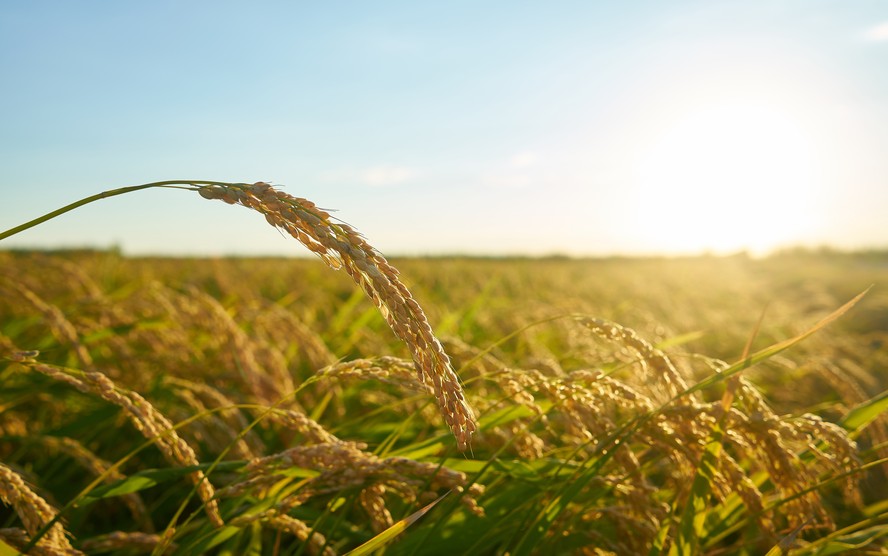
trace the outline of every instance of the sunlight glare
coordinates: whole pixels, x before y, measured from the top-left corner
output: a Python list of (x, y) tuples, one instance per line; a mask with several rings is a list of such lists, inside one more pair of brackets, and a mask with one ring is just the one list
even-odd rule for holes
[(817, 188), (816, 155), (812, 143), (802, 124), (787, 111), (777, 106), (740, 100), (703, 106), (674, 119), (656, 135), (637, 169), (639, 222), (646, 241), (652, 241), (660, 252), (677, 253), (708, 251), (718, 253), (746, 250), (757, 253), (795, 242), (804, 237), (814, 223), (815, 215), (809, 202), (810, 192)]

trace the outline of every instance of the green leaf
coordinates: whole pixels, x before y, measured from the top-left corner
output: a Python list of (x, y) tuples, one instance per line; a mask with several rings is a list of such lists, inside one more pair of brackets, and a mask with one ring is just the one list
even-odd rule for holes
[(426, 439), (419, 442), (415, 442), (401, 449), (392, 450), (386, 453), (386, 457), (403, 457), (409, 459), (419, 459), (439, 453), (445, 448), (445, 441), (450, 439), (449, 434)]
[(569, 478), (575, 474), (580, 467), (576, 463), (550, 458), (545, 458), (536, 460), (495, 460), (491, 467), (506, 474), (510, 477), (531, 482), (538, 482), (550, 484), (555, 479)]
[(122, 325), (103, 328), (92, 332), (90, 334), (83, 336), (82, 341), (86, 345), (94, 344), (106, 339), (127, 334), (139, 326), (136, 324), (122, 324)]
[(853, 432), (860, 432), (882, 414), (888, 411), (888, 390), (887, 390), (867, 401), (862, 403), (854, 408), (838, 423), (847, 430)]
[(99, 499), (110, 498), (140, 491), (150, 488), (158, 484), (159, 481), (154, 477), (143, 475), (135, 475), (111, 484), (96, 488), (89, 496), (85, 498), (84, 503), (89, 503)]
[(202, 554), (214, 547), (228, 540), (243, 530), (239, 527), (229, 526), (225, 526), (214, 531), (208, 536), (202, 539), (198, 543), (188, 547), (189, 553), (194, 554)]
[[(210, 463), (193, 466), (145, 470), (109, 484), (98, 487), (91, 491), (89, 495), (81, 499), (81, 504), (89, 504), (101, 499), (110, 498), (144, 490), (165, 482), (177, 480), (195, 471), (209, 469)], [(242, 462), (223, 462), (216, 466), (214, 470), (236, 470), (242, 466)]]
[(767, 556), (781, 556), (788, 553), (788, 552), (796, 541), (797, 536), (799, 535), (807, 523), (807, 522), (799, 525), (787, 535), (782, 538), (779, 543), (770, 549), (766, 555)]
[(423, 516), (427, 513), (445, 497), (451, 492), (448, 492), (409, 516), (395, 523), (387, 529), (347, 554), (350, 556), (361, 556), (370, 554), (376, 550), (381, 548), (390, 543), (399, 535)]
[(700, 552), (700, 539), (705, 537), (704, 522), (708, 515), (707, 508), (714, 489), (713, 481), (718, 469), (718, 461), (722, 448), (723, 433), (719, 425), (714, 425), (697, 469), (692, 486), (690, 496), (685, 505), (676, 540), (670, 548), (670, 555), (683, 555), (696, 554)]
[(841, 554), (856, 553), (880, 538), (888, 536), (888, 525), (880, 525), (874, 527), (841, 536), (823, 545), (815, 552), (812, 553), (818, 556), (825, 556), (835, 554)]
[(859, 294), (832, 313), (828, 315), (804, 332), (794, 337), (778, 343), (759, 351), (721, 371), (699, 382), (680, 395), (684, 396), (705, 389), (778, 354), (793, 346), (829, 325), (847, 312), (867, 294), (871, 288), (868, 289)]
[(529, 417), (534, 417), (535, 415), (528, 407), (521, 405), (510, 405), (498, 410), (484, 415), (479, 421), (479, 425), (482, 430), (504, 425), (520, 418)]
[(0, 540), (0, 556), (18, 556), (22, 553), (5, 543), (4, 541)]
[(249, 534), (247, 535), (248, 541), (247, 545), (243, 553), (243, 556), (262, 556), (262, 524), (258, 522), (251, 523), (251, 528)]
[(705, 336), (705, 331), (693, 331), (688, 333), (671, 337), (657, 343), (655, 347), (662, 350), (667, 350), (667, 349), (683, 345), (701, 338)]
[[(559, 517), (571, 504), (589, 482), (597, 476), (603, 463), (608, 460), (612, 450), (598, 459), (589, 459), (586, 463), (590, 464), (588, 468), (581, 471), (574, 470), (572, 480), (567, 481), (554, 498), (537, 516), (533, 523), (529, 526), (512, 554), (524, 556), (540, 552), (540, 545), (549, 530)], [(598, 496), (599, 492), (591, 496), (587, 503)]]
[[(257, 521), (243, 527), (228, 525), (216, 530), (208, 525), (203, 526), (202, 533), (196, 536), (190, 545), (184, 546), (180, 545), (180, 551), (185, 554), (203, 554), (215, 547), (227, 541), (236, 535), (241, 533), (243, 539), (249, 542), (251, 537), (255, 532)], [(239, 513), (239, 517), (254, 517), (271, 509), (279, 500), (279, 496), (267, 496), (254, 503), (251, 507), (244, 509)], [(238, 546), (236, 554), (242, 554), (243, 546)]]
[(548, 482), (557, 478), (567, 478), (576, 473), (580, 466), (576, 463), (555, 458), (542, 458), (534, 460), (508, 459), (494, 459), (490, 461), (453, 458), (446, 458), (443, 463), (444, 467), (469, 474), (478, 474), (487, 467), (513, 478), (531, 482)]

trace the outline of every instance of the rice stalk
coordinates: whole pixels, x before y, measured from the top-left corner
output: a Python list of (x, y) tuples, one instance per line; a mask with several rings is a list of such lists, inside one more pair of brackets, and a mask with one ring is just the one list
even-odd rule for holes
[[(36, 438), (37, 442), (50, 450), (66, 454), (97, 477), (104, 477), (104, 482), (109, 483), (125, 479), (125, 475), (108, 462), (100, 458), (78, 441), (72, 438), (41, 435)], [(123, 502), (128, 508), (136, 521), (149, 533), (153, 533), (153, 525), (146, 507), (138, 493), (126, 493), (121, 496)]]
[[(22, 522), (29, 538), (23, 539), (26, 545), (48, 524), (55, 520), (57, 513), (46, 501), (27, 486), (20, 475), (0, 462), (0, 501), (12, 507)], [(51, 553), (55, 551), (59, 554), (82, 554), (72, 547), (68, 539), (68, 534), (61, 523), (56, 521), (37, 542), (37, 546)]]
[[(306, 481), (297, 492), (277, 502), (276, 507), (284, 511), (301, 504), (313, 497), (352, 488), (365, 489), (379, 484), (409, 502), (437, 496), (440, 490), (451, 490), (464, 494), (460, 502), (475, 515), (483, 515), (484, 511), (476, 501), (484, 491), (484, 486), (469, 482), (465, 473), (436, 464), (399, 457), (382, 458), (364, 450), (363, 444), (340, 442), (292, 447), (279, 453), (252, 460), (245, 468), (242, 477), (219, 491), (219, 497), (234, 498), (251, 492), (263, 498), (261, 491), (285, 479), (278, 472), (294, 467), (318, 471), (319, 475)], [(373, 508), (382, 503), (380, 490), (372, 490), (366, 495)], [(385, 515), (378, 515), (379, 524), (386, 520)]]
[(389, 356), (380, 356), (382, 357), (358, 359), (334, 364), (317, 371), (316, 375), (320, 377), (343, 379), (360, 379), (364, 380), (370, 378), (381, 382), (416, 391), (425, 392), (433, 394), (434, 390), (429, 384), (417, 380), (412, 364), (406, 360)]
[(253, 523), (259, 523), (265, 527), (292, 534), (303, 543), (307, 543), (307, 551), (313, 556), (336, 556), (336, 552), (331, 547), (327, 546), (327, 540), (323, 534), (313, 530), (304, 522), (291, 516), (282, 513), (274, 509), (261, 512), (239, 516), (230, 521), (230, 525), (238, 527), (245, 527)]
[(176, 544), (169, 541), (169, 536), (176, 530), (168, 528), (163, 535), (138, 532), (131, 532), (117, 531), (93, 537), (82, 542), (81, 547), (88, 553), (94, 553), (107, 552), (111, 553), (130, 552), (151, 553), (161, 546), (167, 546), (162, 554), (172, 554), (178, 548)]
[(397, 337), (406, 343), (411, 352), (419, 379), (433, 387), (440, 412), (456, 438), (460, 450), (466, 450), (477, 427), (473, 413), (466, 401), (462, 387), (441, 344), (434, 334), (422, 309), (402, 282), (396, 269), (356, 231), (346, 224), (334, 222), (328, 213), (310, 201), (292, 196), (276, 189), (263, 181), (250, 185), (232, 184), (202, 186), (198, 191), (205, 199), (218, 199), (230, 204), (240, 204), (263, 214), (270, 225), (284, 231), (299, 241), (331, 267), (344, 269), (374, 302)]
[(330, 215), (310, 201), (287, 194), (264, 182), (251, 184), (218, 182), (202, 180), (170, 180), (106, 191), (83, 199), (1, 233), (0, 240), (19, 233), (87, 204), (115, 196), (155, 187), (195, 190), (204, 198), (221, 200), (229, 204), (239, 204), (263, 214), (269, 224), (291, 235), (334, 269), (343, 269), (364, 291), (375, 304), (397, 337), (406, 344), (411, 353), (419, 380), (432, 385), (439, 410), (455, 437), (460, 451), (466, 450), (477, 427), (473, 411), (466, 401), (463, 389), (447, 355), (432, 329), (422, 309), (399, 278), (399, 272), (355, 230), (346, 224), (334, 222)]
[[(249, 422), (241, 411), (236, 407), (235, 403), (215, 388), (210, 385), (174, 377), (165, 377), (164, 382), (174, 387), (174, 394), (189, 403), (197, 413), (205, 413), (207, 406), (224, 410), (213, 414), (213, 419), (218, 422), (218, 428), (226, 432), (234, 442), (232, 449), (235, 456), (250, 460), (258, 453), (265, 452), (265, 447), (262, 441), (249, 426)], [(247, 431), (244, 436), (243, 431)]]
[(632, 329), (618, 324), (601, 319), (583, 318), (579, 321), (591, 331), (601, 337), (621, 344), (637, 353), (643, 370), (647, 373), (649, 367), (653, 369), (655, 379), (660, 381), (665, 386), (669, 396), (674, 397), (679, 395), (687, 389), (687, 384), (672, 362), (661, 350), (657, 349), (646, 340), (642, 338)]
[(0, 291), (4, 290), (17, 295), (30, 304), (41, 314), (51, 330), (60, 343), (67, 344), (73, 349), (80, 364), (86, 369), (92, 369), (94, 364), (92, 356), (80, 340), (77, 330), (59, 308), (46, 302), (35, 293), (23, 285), (4, 279), (0, 284)]
[(223, 334), (227, 337), (231, 352), (241, 374), (256, 398), (265, 404), (274, 405), (283, 402), (292, 404), (296, 402), (290, 395), (295, 388), (285, 363), (282, 359), (275, 359), (271, 365), (260, 365), (254, 343), (250, 338), (238, 325), (217, 299), (194, 287), (187, 288), (190, 298), (209, 309), (209, 315), (203, 314), (212, 319), (212, 329), (218, 334)]
[[(76, 372), (56, 366), (37, 362), (28, 354), (20, 354), (16, 361), (25, 367), (71, 386), (84, 393), (94, 395), (123, 409), (125, 414), (137, 430), (154, 443), (170, 463), (181, 466), (197, 466), (199, 462), (193, 449), (176, 432), (172, 423), (138, 393), (118, 387), (105, 375), (97, 371), (83, 372)], [(202, 471), (194, 471), (188, 475), (192, 482), (196, 485), (198, 494), (204, 504), (205, 511), (210, 520), (215, 526), (220, 527), (224, 525), (215, 496), (214, 488)]]

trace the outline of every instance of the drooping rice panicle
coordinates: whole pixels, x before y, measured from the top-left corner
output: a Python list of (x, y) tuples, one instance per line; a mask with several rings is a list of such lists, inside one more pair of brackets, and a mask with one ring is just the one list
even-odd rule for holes
[(654, 371), (654, 378), (661, 381), (665, 385), (670, 396), (677, 396), (687, 388), (686, 381), (677, 370), (671, 360), (661, 350), (657, 349), (630, 328), (601, 319), (584, 318), (579, 320), (590, 330), (603, 338), (620, 343), (638, 354), (640, 363), (645, 371), (649, 365)]
[(434, 334), (422, 309), (399, 278), (397, 270), (355, 230), (346, 224), (334, 222), (330, 215), (310, 201), (292, 196), (262, 181), (251, 185), (232, 184), (203, 186), (198, 189), (201, 196), (208, 199), (218, 199), (230, 204), (240, 204), (263, 214), (269, 224), (286, 232), (299, 241), (331, 267), (345, 270), (377, 306), (396, 336), (406, 343), (411, 352), (419, 378), (433, 387), (440, 412), (453, 433), (461, 450), (468, 448), (472, 435), (477, 428), (473, 412), (466, 401), (462, 387), (441, 344)]
[[(170, 463), (182, 466), (197, 466), (199, 462), (193, 449), (176, 432), (172, 423), (144, 398), (137, 393), (118, 387), (102, 373), (94, 371), (73, 373), (58, 366), (40, 363), (25, 354), (18, 358), (18, 362), (28, 368), (71, 386), (84, 393), (95, 395), (123, 409), (125, 414), (137, 430), (153, 442)], [(213, 486), (202, 471), (194, 471), (188, 476), (196, 486), (198, 494), (203, 502), (207, 514), (213, 524), (219, 527), (224, 525), (217, 503)]]
[(313, 531), (306, 523), (289, 515), (281, 513), (274, 509), (262, 512), (240, 516), (231, 520), (231, 525), (237, 527), (245, 527), (253, 523), (259, 523), (269, 528), (292, 534), (301, 541), (307, 543), (307, 552), (313, 556), (336, 556), (336, 552), (330, 547), (326, 546), (327, 540), (324, 535), (317, 531)]
[(484, 491), (484, 486), (469, 482), (466, 474), (440, 465), (399, 457), (382, 458), (364, 450), (365, 446), (340, 441), (330, 444), (320, 444), (294, 447), (279, 453), (252, 460), (244, 469), (245, 473), (241, 479), (219, 491), (219, 496), (227, 498), (235, 497), (269, 487), (284, 479), (278, 472), (295, 466), (320, 472), (317, 477), (307, 482), (291, 499), (278, 501), (277, 508), (284, 510), (303, 503), (313, 496), (355, 487), (366, 488), (375, 484), (383, 484), (393, 492), (410, 502), (440, 495), (440, 491), (452, 490), (463, 494), (460, 500), (465, 507), (477, 515), (483, 515), (483, 509), (477, 504), (477, 499)]
[(371, 525), (374, 531), (378, 533), (383, 531), (393, 525), (394, 521), (390, 512), (386, 506), (384, 496), (386, 492), (386, 487), (382, 484), (375, 484), (367, 487), (362, 490), (359, 496), (360, 503), (370, 519)]
[[(25, 541), (29, 543), (31, 539), (56, 517), (57, 512), (41, 497), (28, 487), (22, 477), (12, 469), (0, 462), (0, 501), (7, 505), (12, 507), (22, 522), (29, 538)], [(46, 532), (38, 542), (39, 547), (50, 552), (55, 551), (59, 554), (81, 554), (73, 548), (68, 538), (68, 534), (60, 521), (56, 521)]]
[(414, 390), (423, 391), (434, 394), (433, 388), (427, 383), (417, 380), (412, 364), (408, 360), (387, 356), (383, 356), (370, 359), (358, 359), (337, 363), (326, 367), (317, 372), (317, 376), (346, 379), (351, 378), (365, 379), (370, 378), (383, 382)]
[[(885, 411), (883, 370), (888, 365), (882, 296), (847, 331), (763, 360), (722, 382), (712, 379), (728, 369), (749, 335), (743, 311), (764, 298), (780, 297), (781, 311), (821, 311), (836, 301), (808, 295), (809, 276), (774, 261), (731, 261), (727, 272), (682, 298), (685, 277), (724, 260), (636, 262), (629, 273), (611, 261), (403, 261), (427, 296), (442, 298), (443, 349), (471, 387), (471, 400), (484, 419), (483, 431), (471, 436), (473, 455), (455, 460), (425, 421), (435, 420), (444, 379), (424, 371), (417, 350), (435, 352), (411, 318), (411, 305), (367, 247), (362, 268), (351, 231), (309, 203), (257, 185), (179, 182), (184, 189), (259, 209), (275, 226), (312, 243), (327, 264), (343, 267), (364, 290), (358, 292), (309, 260), (128, 258), (112, 253), (0, 253), (0, 459), (53, 508), (66, 504), (60, 525), (74, 534), (71, 551), (51, 540), (49, 527), (28, 551), (37, 554), (113, 551), (165, 553), (216, 543), (209, 551), (329, 553), (350, 550), (421, 505), (454, 491), (426, 520), (409, 526), (396, 542), (413, 552), (429, 539), (455, 554), (466, 544), (504, 553), (764, 553), (775, 545), (811, 552), (831, 539), (876, 552), (886, 530), (873, 511), (884, 498)], [(383, 357), (388, 340), (367, 329), (342, 337), (355, 311), (334, 309), (345, 296), (366, 290), (400, 338), (407, 337), (413, 358)], [(182, 479), (198, 460), (214, 459), (213, 486), (229, 527), (212, 532), (213, 517), (180, 502), (195, 487)], [(4, 501), (0, 540), (22, 551), (33, 539), (16, 510)], [(758, 279), (779, 274), (782, 285), (745, 297), (734, 279), (749, 263)], [(773, 342), (802, 321), (784, 313), (781, 324), (755, 337)], [(94, 482), (87, 498), (69, 496), (83, 477), (120, 481), (109, 489)], [(130, 422), (158, 447), (131, 453)], [(124, 507), (130, 496), (145, 501), (151, 516), (146, 523)], [(177, 435), (194, 450), (191, 458), (169, 441), (171, 423), (182, 422)], [(15, 362), (35, 370), (38, 348), (51, 369), (26, 373)], [(727, 281), (731, 295), (705, 299)], [(700, 544), (678, 544), (697, 529)], [(166, 422), (150, 416), (149, 397)], [(91, 427), (97, 418), (124, 425)], [(151, 522), (172, 524), (156, 536)], [(644, 272), (654, 272), (658, 280), (636, 280)], [(435, 394), (438, 406), (418, 400)], [(839, 279), (844, 290), (854, 272)], [(614, 321), (576, 315), (606, 315)], [(694, 352), (705, 345), (711, 357)], [(661, 272), (676, 264), (680, 273)]]

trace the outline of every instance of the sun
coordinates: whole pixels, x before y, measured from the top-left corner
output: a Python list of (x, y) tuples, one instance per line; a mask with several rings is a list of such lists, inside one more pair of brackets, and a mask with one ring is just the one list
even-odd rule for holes
[(800, 241), (817, 222), (811, 202), (812, 192), (819, 188), (816, 151), (803, 122), (795, 118), (792, 112), (777, 105), (740, 99), (717, 102), (683, 111), (652, 132), (652, 138), (636, 167), (636, 213), (645, 242), (659, 252), (674, 253), (706, 252), (724, 253), (742, 250), (761, 252)]

